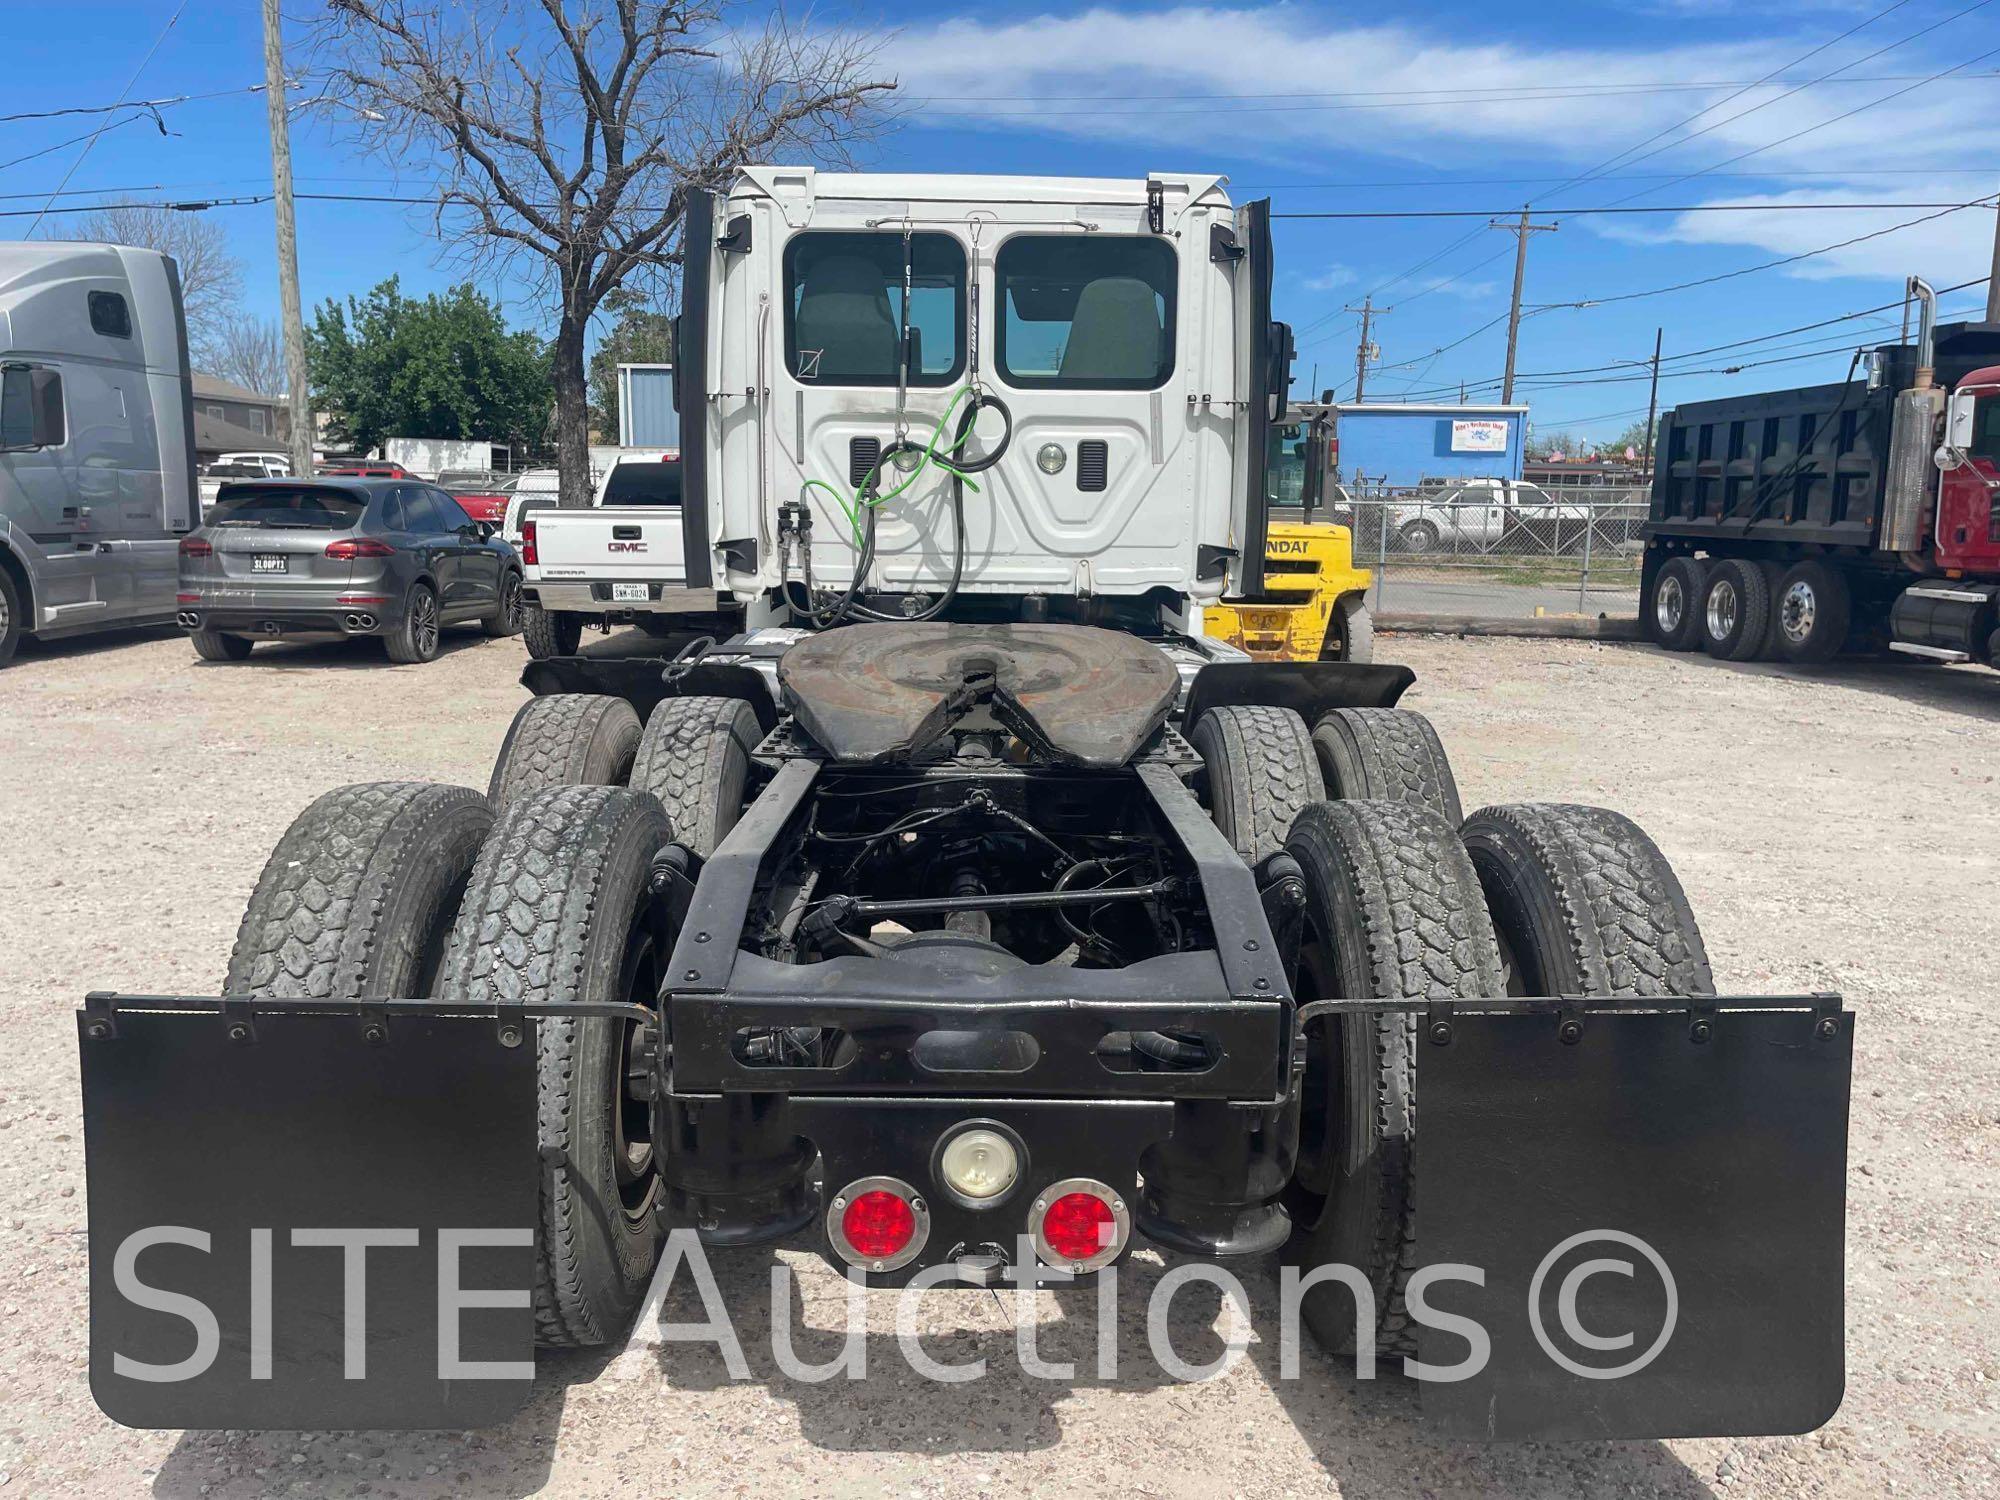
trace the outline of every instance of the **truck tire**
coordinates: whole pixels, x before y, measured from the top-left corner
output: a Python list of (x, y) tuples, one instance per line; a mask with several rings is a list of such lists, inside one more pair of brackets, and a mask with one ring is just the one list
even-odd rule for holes
[(190, 639), (197, 654), (201, 659), (214, 662), (240, 662), (250, 657), (254, 644), (251, 638), (204, 629), (191, 632)]
[(1683, 555), (1669, 559), (1655, 574), (1641, 606), (1641, 622), (1647, 639), (1663, 649), (1683, 652), (1697, 650), (1701, 646), (1702, 610), (1706, 570), (1698, 560)]
[(549, 611), (536, 604), (528, 604), (526, 608), (524, 627), (525, 644), (531, 657), (536, 660), (575, 655), (579, 649), (582, 631), (582, 617), (574, 612)]
[(1189, 738), (1207, 766), (1210, 816), (1246, 862), (1253, 866), (1283, 846), (1294, 818), (1302, 809), (1325, 798), (1324, 784), (1305, 722), (1292, 709), (1260, 705), (1230, 705), (1208, 710), (1196, 723)]
[[(1326, 802), (1307, 808), (1297, 818), (1286, 847), (1302, 867), (1307, 892), (1304, 936), (1293, 990), (1299, 1003), (1339, 997), (1427, 1001), (1489, 997), (1503, 993), (1501, 961), (1476, 874), (1456, 831), (1429, 808), (1398, 802)], [(1308, 1026), (1298, 1168), (1290, 1203), (1295, 1227), (1282, 1259), (1305, 1270), (1335, 1262), (1360, 1268), (1373, 1288), (1377, 1350), (1388, 1354), (1414, 1354), (1417, 1334), (1404, 1307), (1403, 1290), (1416, 1263), (1414, 1181), (1419, 1015), (1413, 1012), (1378, 1012), (1319, 1018)], [(1306, 1291), (1301, 1311), (1317, 1339), (1337, 1353), (1354, 1351), (1355, 1311), (1351, 1294), (1335, 1283)]]
[(5, 563), (0, 561), (0, 666), (4, 666), (13, 659), (26, 628), (26, 613), (20, 590)]
[(426, 783), (383, 782), (344, 786), (322, 795), (294, 820), (271, 854), (251, 895), (229, 959), (223, 994), (269, 998), (421, 998), (434, 993), (445, 942), (479, 849), (494, 821), (486, 799), (470, 789)]
[(1418, 711), (1389, 708), (1346, 708), (1330, 710), (1317, 721), (1311, 737), (1327, 796), (1336, 800), (1377, 800), (1407, 802), (1432, 809), (1455, 828), (1462, 820), (1462, 805), (1447, 755), (1430, 721)]
[(675, 841), (706, 858), (741, 817), (752, 752), (762, 735), (756, 714), (744, 700), (724, 697), (692, 696), (661, 700), (647, 720), (630, 776), (630, 786), (656, 795), (665, 808)]
[(1753, 661), (1765, 652), (1769, 631), (1771, 592), (1770, 580), (1760, 563), (1731, 557), (1712, 564), (1707, 575), (1700, 614), (1702, 646), (1714, 658), (1733, 661)]
[(435, 660), (440, 653), (442, 625), (436, 591), (422, 581), (412, 585), (399, 618), (383, 634), (384, 649), (390, 661), (399, 664), (423, 664)]
[(488, 797), (496, 812), (527, 793), (554, 785), (623, 785), (629, 778), (642, 731), (635, 711), (625, 699), (595, 694), (553, 694), (532, 698), (519, 709), (506, 734), (489, 781)]
[(500, 595), (494, 611), (482, 621), (483, 632), (490, 638), (503, 638), (520, 634), (526, 625), (527, 610), (520, 573), (509, 570), (502, 572)]
[[(659, 964), (666, 960), (652, 945), (648, 903), (651, 859), (670, 837), (664, 812), (652, 796), (616, 787), (556, 786), (533, 791), (505, 808), (479, 853), (446, 952), (440, 998), (446, 1004), (490, 1005), (497, 1001), (656, 1004)], [(565, 1348), (600, 1344), (618, 1335), (643, 1294), (661, 1242), (653, 1207), (659, 1191), (644, 1103), (628, 1099), (624, 1080), (634, 1061), (634, 1024), (607, 1016), (537, 1022), (537, 1142), (541, 1183), (533, 1309), (538, 1344)]]
[(1373, 662), (1373, 637), (1372, 616), (1367, 606), (1365, 595), (1356, 593), (1345, 596), (1337, 602), (1331, 616), (1319, 659), (1323, 661), (1335, 660), (1357, 663)]
[(1595, 807), (1548, 804), (1515, 804), (1479, 809), (1460, 829), (1509, 966), (1509, 993), (1527, 996), (1581, 995), (1655, 998), (1716, 992), (1705, 946), (1682, 886), (1661, 851), (1637, 825), (1618, 813)]
[(1419, 519), (1403, 524), (1397, 532), (1399, 550), (1410, 553), (1422, 554), (1432, 551), (1439, 545), (1441, 538), (1440, 530), (1433, 521)]
[(1844, 574), (1820, 561), (1808, 560), (1794, 564), (1777, 581), (1772, 606), (1771, 637), (1777, 656), (1794, 663), (1811, 664), (1831, 660), (1845, 645), (1851, 621), (1852, 593)]

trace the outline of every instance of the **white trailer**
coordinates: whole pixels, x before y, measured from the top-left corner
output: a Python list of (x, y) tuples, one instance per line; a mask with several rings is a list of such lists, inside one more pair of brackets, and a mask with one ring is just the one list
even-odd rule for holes
[(502, 472), (511, 466), (511, 454), (508, 444), (479, 440), (459, 440), (412, 437), (389, 437), (382, 442), (380, 456), (383, 461), (397, 463), (411, 473), (431, 480), (447, 471)]
[(49, 639), (112, 627), (170, 622), (175, 610), (178, 538), (197, 524), (197, 478), (191, 386), (179, 271), (173, 259), (155, 251), (110, 244), (34, 243), (0, 244), (0, 664), (10, 659), (23, 636)]

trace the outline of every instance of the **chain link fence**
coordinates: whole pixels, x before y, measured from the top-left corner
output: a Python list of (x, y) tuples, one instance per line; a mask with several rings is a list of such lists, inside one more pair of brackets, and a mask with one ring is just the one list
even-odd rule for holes
[(1329, 508), (1314, 515), (1353, 528), (1355, 562), (1376, 574), (1369, 602), (1378, 615), (1502, 618), (1569, 616), (1636, 618), (1648, 495), (1644, 489), (1544, 490), (1528, 485), (1499, 481), (1465, 486), (1400, 488), (1346, 485), (1334, 491)]

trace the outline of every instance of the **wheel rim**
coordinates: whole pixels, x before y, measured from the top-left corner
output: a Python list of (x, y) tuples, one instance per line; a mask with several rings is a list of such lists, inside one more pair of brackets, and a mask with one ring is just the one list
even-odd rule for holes
[[(651, 1135), (650, 1093), (647, 1061), (639, 1045), (640, 1029), (638, 1023), (624, 1022), (617, 1057), (616, 1097), (612, 1125), (613, 1157), (621, 1208), (634, 1221), (650, 1212), (657, 1181)], [(651, 1007), (657, 1000), (656, 948), (649, 933), (641, 926), (631, 934), (622, 966), (621, 997), (626, 1003)]]
[(1721, 581), (1710, 590), (1706, 611), (1708, 627), (1711, 637), (1717, 640), (1724, 640), (1734, 633), (1738, 616), (1738, 604), (1736, 592), (1732, 583)]
[(503, 618), (508, 628), (518, 630), (525, 625), (525, 607), (523, 590), (520, 579), (510, 573), (503, 585)]
[(1661, 580), (1656, 598), (1656, 619), (1663, 633), (1672, 634), (1681, 628), (1686, 612), (1686, 598), (1679, 576), (1669, 575)]
[(1793, 582), (1785, 591), (1780, 607), (1781, 628), (1786, 638), (1796, 644), (1803, 644), (1811, 635), (1815, 626), (1817, 605), (1815, 592), (1809, 583), (1802, 579)]
[(411, 638), (419, 654), (428, 656), (436, 649), (439, 637), (436, 602), (428, 590), (419, 589), (411, 601)]

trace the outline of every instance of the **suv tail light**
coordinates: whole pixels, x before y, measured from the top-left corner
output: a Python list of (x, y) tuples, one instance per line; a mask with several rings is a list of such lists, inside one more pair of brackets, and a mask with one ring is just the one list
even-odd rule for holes
[(394, 556), (394, 548), (389, 544), (374, 538), (347, 538), (328, 543), (324, 554), (328, 559), (343, 560), (353, 560), (361, 558), (381, 558)]
[(1049, 1265), (1076, 1272), (1096, 1270), (1115, 1260), (1131, 1238), (1131, 1218), (1122, 1197), (1107, 1185), (1094, 1179), (1076, 1178), (1055, 1182), (1038, 1194), (1031, 1208), (1029, 1228), (1038, 1256)]
[(524, 565), (529, 566), (538, 565), (538, 551), (536, 521), (530, 517), (522, 522), (522, 537), (521, 558)]
[(213, 555), (213, 546), (209, 541), (192, 535), (182, 537), (178, 545), (179, 556), (189, 558), (205, 558)]
[(858, 1179), (833, 1196), (826, 1221), (830, 1243), (845, 1262), (861, 1269), (880, 1272), (894, 1270), (911, 1262), (921, 1251), (928, 1237), (930, 1217), (927, 1205), (909, 1184), (893, 1177), (877, 1176)]

